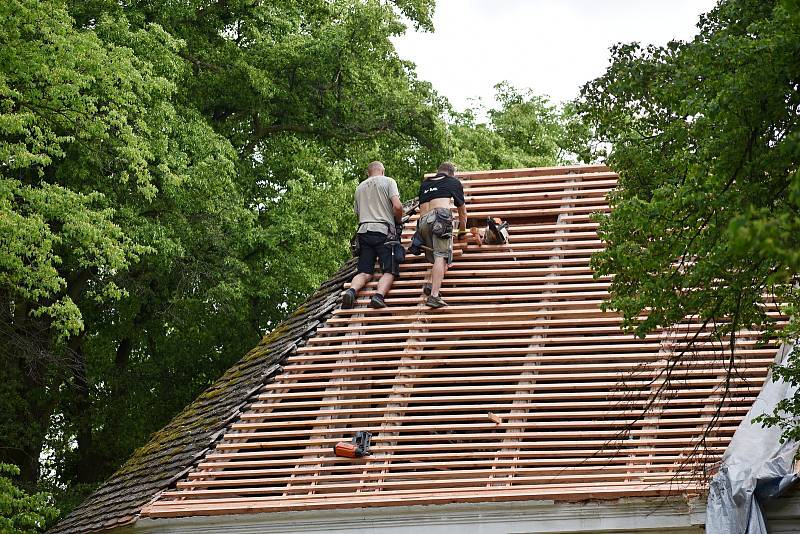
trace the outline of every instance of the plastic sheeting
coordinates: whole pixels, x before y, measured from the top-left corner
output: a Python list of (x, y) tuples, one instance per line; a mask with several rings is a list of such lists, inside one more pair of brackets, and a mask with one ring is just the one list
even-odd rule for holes
[[(710, 485), (706, 513), (706, 532), (710, 534), (768, 534), (760, 504), (781, 494), (800, 478), (793, 468), (793, 462), (798, 446), (797, 442), (780, 443), (781, 429), (768, 428), (752, 423), (753, 418), (764, 413), (771, 413), (779, 400), (792, 397), (797, 389), (782, 381), (776, 382), (769, 378), (748, 413), (739, 426), (723, 456), (720, 471), (713, 478)], [(785, 364), (792, 348), (783, 345), (775, 361)]]

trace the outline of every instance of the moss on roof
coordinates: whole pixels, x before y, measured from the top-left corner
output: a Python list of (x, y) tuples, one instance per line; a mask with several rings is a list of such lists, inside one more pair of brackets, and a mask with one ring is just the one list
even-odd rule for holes
[(282, 362), (315, 331), (340, 303), (343, 286), (354, 275), (355, 261), (349, 261), (288, 318), (267, 335), (236, 364), (227, 371), (162, 429), (154, 433), (147, 443), (135, 451), (129, 460), (124, 464), (82, 504), (50, 530), (50, 534), (71, 534), (104, 530), (135, 521), (141, 509), (186, 473), (222, 435), (230, 421), (238, 416), (253, 394), (279, 371)]

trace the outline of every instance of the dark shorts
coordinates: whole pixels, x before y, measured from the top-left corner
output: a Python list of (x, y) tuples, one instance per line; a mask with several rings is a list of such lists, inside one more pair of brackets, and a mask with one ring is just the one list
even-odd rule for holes
[(382, 271), (385, 273), (393, 273), (396, 277), (399, 273), (399, 266), (400, 262), (392, 254), (391, 248), (385, 245), (387, 238), (386, 234), (370, 231), (366, 231), (368, 232), (359, 234), (360, 252), (357, 267), (358, 273), (374, 274), (375, 260), (379, 259)]

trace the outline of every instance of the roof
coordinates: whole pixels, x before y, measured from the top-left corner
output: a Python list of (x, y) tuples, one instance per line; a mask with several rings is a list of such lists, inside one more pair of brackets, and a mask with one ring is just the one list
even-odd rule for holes
[[(776, 351), (775, 344), (758, 344), (758, 332), (743, 332), (737, 340), (736, 373), (726, 392), (728, 354), (691, 320), (640, 339), (619, 332), (620, 317), (600, 310), (610, 280), (593, 276), (588, 257), (602, 247), (591, 213), (609, 210), (605, 195), (616, 185), (617, 175), (601, 165), (466, 173), (462, 175), (471, 223), (493, 216), (509, 220), (512, 231), (508, 247), (458, 243), (454, 262), (441, 291), (449, 307), (433, 311), (423, 305), (420, 290), (427, 268), (422, 257), (408, 257), (382, 311), (365, 307), (375, 283), (370, 284), (353, 310), (339, 310), (340, 293), (353, 272), (352, 261), (321, 287), (310, 300), (148, 443), (85, 503), (59, 524), (53, 532), (84, 532), (135, 520), (138, 515), (154, 518), (335, 508), (530, 499), (575, 500), (696, 493), (704, 491), (706, 467), (717, 461), (759, 390)], [(340, 459), (331, 453), (334, 443), (350, 439), (357, 429), (373, 432), (372, 456), (356, 460)], [(678, 362), (677, 355), (695, 333), (700, 342)], [(673, 370), (669, 388), (663, 388), (665, 368)]]
[(311, 335), (339, 304), (343, 284), (352, 277), (355, 271), (354, 261), (350, 261), (318, 290), (285, 321), (279, 325), (254, 348), (162, 429), (153, 435), (148, 443), (135, 451), (131, 458), (86, 500), (48, 532), (55, 534), (62, 533), (81, 533), (106, 529), (135, 521), (143, 507), (187, 473), (225, 432), (227, 426), (238, 419), (250, 397), (258, 392), (280, 369), (280, 363)]

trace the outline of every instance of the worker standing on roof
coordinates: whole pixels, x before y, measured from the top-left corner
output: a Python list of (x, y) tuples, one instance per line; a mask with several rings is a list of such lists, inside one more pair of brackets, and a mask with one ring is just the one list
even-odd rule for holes
[(368, 177), (357, 188), (355, 194), (354, 209), (360, 223), (357, 232), (358, 266), (358, 273), (353, 279), (350, 287), (343, 295), (343, 308), (348, 309), (353, 307), (358, 293), (373, 277), (376, 258), (380, 260), (382, 275), (378, 282), (376, 293), (372, 297), (369, 304), (370, 308), (386, 308), (385, 299), (398, 272), (403, 251), (399, 244), (403, 207), (400, 201), (398, 187), (395, 180), (385, 175), (384, 165), (379, 161), (373, 161), (367, 168)]
[(447, 305), (440, 295), (440, 289), (445, 273), (452, 263), (453, 253), (452, 235), (453, 231), (453, 220), (451, 208), (453, 203), (458, 210), (459, 222), (458, 239), (466, 239), (467, 212), (462, 184), (455, 176), (456, 168), (452, 163), (446, 162), (440, 165), (435, 176), (423, 180), (420, 186), (418, 195), (420, 215), (417, 225), (417, 231), (425, 246), (425, 257), (433, 264), (430, 274), (430, 284), (426, 283), (423, 290), (428, 296), (425, 304), (432, 308), (439, 308)]

